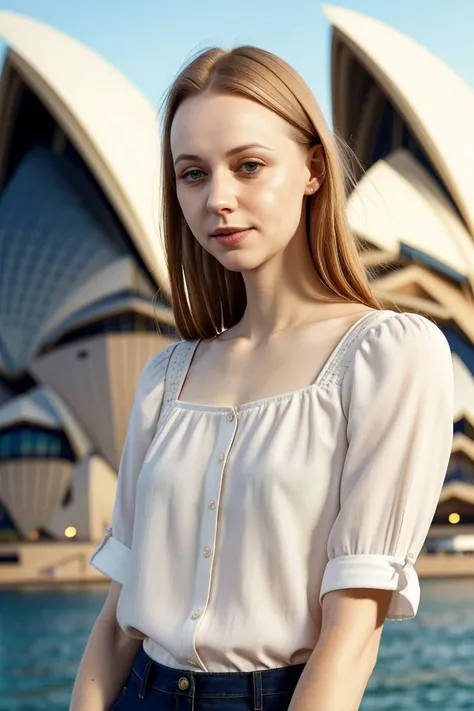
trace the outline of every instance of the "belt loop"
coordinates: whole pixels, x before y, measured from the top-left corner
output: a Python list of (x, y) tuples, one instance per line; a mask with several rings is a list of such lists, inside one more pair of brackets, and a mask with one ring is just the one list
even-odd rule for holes
[(140, 699), (144, 699), (147, 688), (150, 671), (153, 665), (153, 660), (150, 660), (147, 664), (145, 668), (144, 675), (141, 683), (139, 692), (138, 696)]
[(254, 711), (262, 711), (263, 707), (262, 677), (261, 672), (259, 671), (252, 672), (253, 678), (254, 706)]

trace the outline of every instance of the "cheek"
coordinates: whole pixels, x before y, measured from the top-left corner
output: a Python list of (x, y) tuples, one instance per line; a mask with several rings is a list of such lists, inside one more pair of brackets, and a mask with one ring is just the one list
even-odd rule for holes
[(255, 191), (254, 198), (254, 204), (267, 225), (273, 224), (285, 233), (289, 230), (296, 230), (300, 221), (304, 189), (300, 178), (289, 171), (285, 174), (280, 173), (259, 186), (259, 190)]
[(278, 207), (280, 212), (282, 207), (290, 203), (297, 203), (302, 197), (304, 190), (304, 183), (299, 172), (301, 171), (290, 165), (271, 172), (261, 184), (258, 199), (261, 205), (271, 208)]
[(287, 179), (280, 173), (274, 173), (260, 183), (259, 188), (255, 193), (259, 193), (255, 197), (259, 204), (264, 208), (274, 208), (281, 203), (282, 197), (286, 194)]

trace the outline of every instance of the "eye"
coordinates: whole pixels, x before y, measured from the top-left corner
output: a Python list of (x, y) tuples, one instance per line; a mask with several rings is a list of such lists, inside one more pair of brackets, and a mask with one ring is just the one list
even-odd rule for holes
[(183, 174), (182, 179), (187, 181), (188, 182), (196, 182), (201, 179), (201, 178), (204, 174), (202, 170), (197, 169), (193, 169)]
[(252, 174), (257, 173), (262, 166), (262, 164), (256, 161), (247, 161), (240, 166), (240, 170), (241, 170), (245, 168), (247, 170), (243, 170), (244, 174)]

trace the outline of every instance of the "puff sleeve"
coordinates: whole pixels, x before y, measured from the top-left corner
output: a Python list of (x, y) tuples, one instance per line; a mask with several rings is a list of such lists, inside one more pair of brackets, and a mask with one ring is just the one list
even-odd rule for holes
[(166, 368), (169, 358), (169, 348), (148, 361), (142, 372), (137, 386), (118, 473), (117, 489), (111, 525), (107, 527), (102, 541), (91, 556), (90, 563), (105, 575), (122, 584), (126, 575), (131, 551), (135, 513), (135, 494), (137, 479), (146, 455), (155, 433), (163, 399)]
[(438, 503), (451, 451), (453, 436), (453, 369), (450, 349), (442, 332), (428, 319), (415, 314), (393, 313), (389, 318), (368, 331), (348, 366), (342, 385), (342, 401), (347, 423), (347, 449), (340, 486), (340, 507), (328, 540), (328, 561), (321, 586), (320, 601), (328, 591), (351, 588), (384, 589), (393, 591), (387, 619), (408, 619), (416, 615), (420, 596), (418, 576), (413, 566), (425, 540)]

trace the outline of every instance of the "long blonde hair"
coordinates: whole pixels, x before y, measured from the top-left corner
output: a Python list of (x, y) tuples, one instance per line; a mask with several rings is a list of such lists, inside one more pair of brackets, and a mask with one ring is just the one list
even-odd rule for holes
[(199, 244), (189, 229), (178, 202), (170, 141), (171, 126), (178, 107), (186, 99), (207, 91), (237, 95), (255, 100), (287, 121), (297, 142), (308, 149), (321, 142), (325, 156), (326, 178), (316, 194), (308, 199), (306, 220), (309, 246), (315, 269), (321, 281), (337, 300), (359, 303), (375, 308), (380, 308), (370, 289), (357, 249), (357, 244), (348, 224), (345, 211), (348, 171), (316, 100), (299, 74), (280, 58), (264, 50), (249, 46), (241, 46), (230, 51), (214, 48), (202, 52), (181, 71), (167, 93), (163, 114), (162, 193), (162, 225), (165, 250), (171, 286), (172, 305), (179, 334), (183, 339), (209, 338), (234, 325), (242, 318), (246, 307), (246, 294), (242, 273), (227, 270)]

